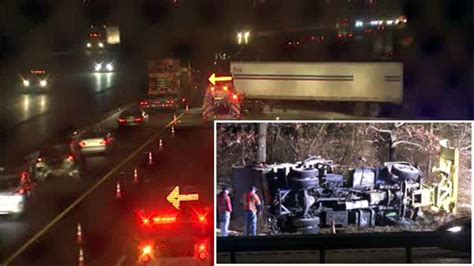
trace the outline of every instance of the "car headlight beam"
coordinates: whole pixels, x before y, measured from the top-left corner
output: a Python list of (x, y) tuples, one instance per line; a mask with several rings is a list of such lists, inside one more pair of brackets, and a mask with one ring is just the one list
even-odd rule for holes
[(113, 71), (113, 67), (111, 63), (109, 63), (106, 65), (106, 69), (109, 71)]
[(47, 85), (47, 81), (45, 80), (41, 80), (40, 82), (40, 86), (43, 87), (45, 87)]
[(462, 227), (460, 226), (455, 226), (448, 228), (447, 231), (454, 233), (460, 232), (462, 229)]
[(102, 48), (104, 47), (104, 44), (101, 42), (99, 42), (98, 45), (101, 49)]
[(23, 80), (23, 85), (26, 87), (28, 87), (30, 84), (29, 80)]
[(100, 71), (102, 68), (102, 63), (98, 63), (100, 64), (95, 64), (95, 71)]
[(90, 42), (89, 42), (86, 44), (87, 48), (91, 48), (91, 46), (92, 46)]

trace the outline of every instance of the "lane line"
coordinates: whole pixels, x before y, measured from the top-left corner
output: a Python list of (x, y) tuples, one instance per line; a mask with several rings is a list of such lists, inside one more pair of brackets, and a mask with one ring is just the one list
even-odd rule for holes
[(126, 258), (126, 256), (124, 253), (119, 259), (115, 265), (116, 266), (121, 266), (124, 262)]
[[(90, 194), (98, 187), (113, 175), (116, 171), (122, 167), (132, 159), (142, 150), (165, 131), (168, 128), (175, 123), (175, 120), (173, 119), (160, 131), (152, 136), (146, 141), (137, 149), (133, 152), (124, 160), (115, 167), (105, 175), (95, 184), (90, 188), (82, 195), (77, 199), (68, 207), (62, 212), (56, 216), (53, 220), (37, 233), (4, 261), (3, 266), (10, 265), (14, 259), (16, 259), (19, 255), (36, 241), (50, 229)], [(183, 116), (184, 116), (185, 112), (184, 112), (177, 116), (176, 121)]]

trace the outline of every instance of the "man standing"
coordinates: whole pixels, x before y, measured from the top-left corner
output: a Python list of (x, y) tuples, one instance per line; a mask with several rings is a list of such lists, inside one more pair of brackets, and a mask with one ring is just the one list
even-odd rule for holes
[(226, 237), (228, 236), (228, 230), (230, 221), (230, 217), (232, 210), (231, 200), (229, 194), (230, 191), (228, 186), (224, 186), (221, 193), (218, 195), (217, 199), (217, 203), (219, 218), (221, 232), (221, 236)]
[(260, 212), (260, 207), (261, 203), (259, 198), (256, 192), (257, 190), (255, 186), (251, 186), (249, 193), (244, 193), (242, 197), (241, 202), (243, 204), (244, 214), (244, 235), (249, 235), (256, 236), (257, 224), (257, 211)]

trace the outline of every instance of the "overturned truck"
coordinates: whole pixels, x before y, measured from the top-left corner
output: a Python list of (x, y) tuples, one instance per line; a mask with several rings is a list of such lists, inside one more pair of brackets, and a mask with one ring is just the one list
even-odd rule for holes
[[(385, 225), (413, 224), (422, 206), (430, 204), (430, 195), (423, 192), (423, 177), (421, 171), (416, 167), (406, 162), (388, 162), (379, 167), (364, 167), (347, 170), (336, 174), (334, 162), (316, 157), (311, 157), (305, 161), (267, 166), (236, 168), (232, 178), (234, 193), (239, 196), (251, 185), (256, 185), (263, 199), (263, 213), (266, 221), (274, 233), (286, 232), (319, 233), (321, 227), (345, 227), (351, 225), (362, 227)], [(233, 198), (238, 201), (238, 196)]]

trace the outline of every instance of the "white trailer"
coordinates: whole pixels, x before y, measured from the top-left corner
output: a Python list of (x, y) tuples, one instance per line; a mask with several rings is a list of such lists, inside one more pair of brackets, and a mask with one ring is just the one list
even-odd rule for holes
[(321, 63), (303, 62), (231, 62), (231, 71), (236, 92), (244, 97), (244, 104), (255, 103), (272, 105), (278, 102), (285, 101), (324, 101), (353, 103), (355, 112), (359, 114), (363, 113), (367, 110), (370, 115), (378, 115), (381, 110), (380, 104), (401, 104), (403, 96), (403, 63), (383, 62), (325, 62)]

